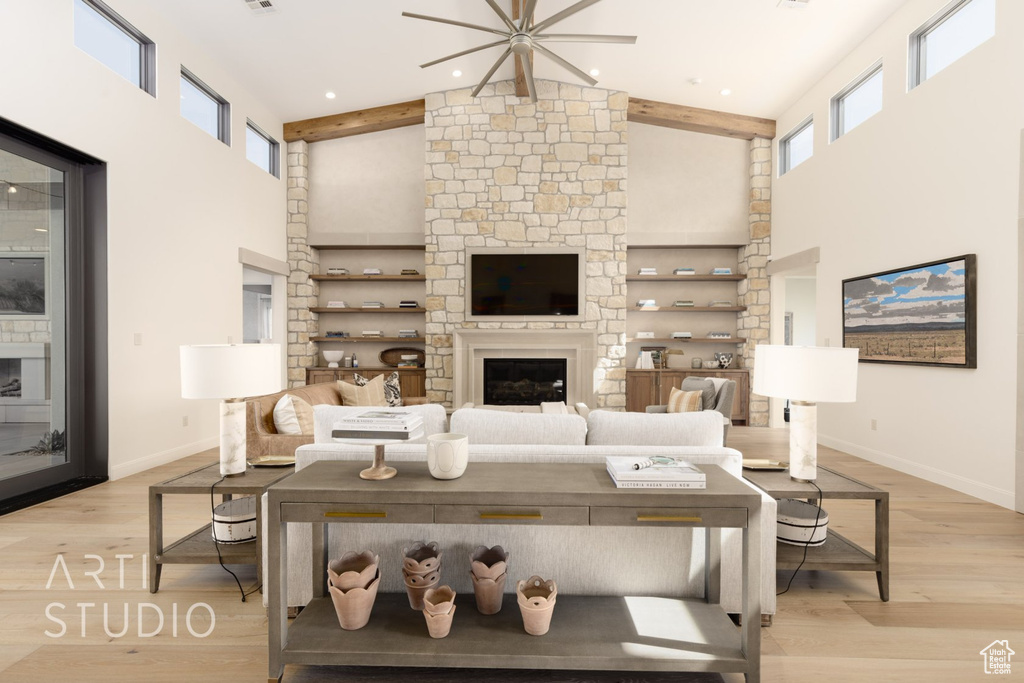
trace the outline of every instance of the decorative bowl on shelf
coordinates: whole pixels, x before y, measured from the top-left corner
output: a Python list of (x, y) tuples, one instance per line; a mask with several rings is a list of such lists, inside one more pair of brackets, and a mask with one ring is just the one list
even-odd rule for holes
[(328, 363), (328, 367), (333, 368), (339, 367), (339, 363), (344, 357), (344, 351), (338, 350), (324, 350), (323, 353), (324, 358)]

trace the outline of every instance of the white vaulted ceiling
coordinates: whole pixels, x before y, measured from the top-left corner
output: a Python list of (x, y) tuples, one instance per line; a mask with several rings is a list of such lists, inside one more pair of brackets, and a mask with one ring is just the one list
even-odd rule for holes
[[(425, 93), (475, 85), (502, 51), (494, 48), (422, 70), (418, 64), (498, 39), (491, 34), (400, 16), (403, 10), (500, 28), (500, 21), (483, 0), (272, 0), (277, 12), (255, 16), (242, 0), (143, 0), (223, 65), (256, 96), (288, 121), (422, 98)], [(624, 90), (637, 97), (768, 118), (777, 116), (907, 0), (810, 0), (804, 9), (780, 9), (778, 0), (603, 0), (557, 25), (558, 33), (605, 33), (638, 35), (637, 45), (560, 43), (548, 46), (584, 71), (599, 68), (598, 87)], [(572, 75), (538, 55), (535, 70), (537, 78), (576, 82)], [(539, 20), (573, 4), (573, 0), (538, 0), (536, 16)], [(512, 78), (511, 59), (494, 78)], [(335, 91), (337, 99), (325, 99), (325, 91)], [(463, 77), (453, 78), (453, 69), (461, 69)], [(507, 10), (512, 0), (497, 0)]]

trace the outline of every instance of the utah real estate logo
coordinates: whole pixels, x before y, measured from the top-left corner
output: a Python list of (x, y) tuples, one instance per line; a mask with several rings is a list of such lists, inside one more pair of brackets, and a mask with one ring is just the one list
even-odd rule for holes
[(1010, 658), (1016, 653), (1008, 646), (1008, 640), (996, 640), (979, 652), (984, 657), (984, 674), (1011, 674), (1011, 665)]

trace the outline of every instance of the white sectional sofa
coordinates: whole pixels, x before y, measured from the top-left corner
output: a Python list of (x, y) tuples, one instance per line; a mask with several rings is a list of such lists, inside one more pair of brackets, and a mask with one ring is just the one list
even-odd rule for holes
[[(646, 528), (470, 525), (332, 524), (328, 541), (332, 558), (347, 550), (371, 549), (381, 555), (381, 591), (404, 592), (400, 568), (403, 548), (418, 540), (437, 540), (445, 553), (442, 580), (459, 592), (472, 592), (467, 554), (477, 545), (501, 545), (510, 552), (510, 578), (524, 578), (536, 574), (556, 579), (560, 592), (595, 595), (661, 595), (690, 597), (703, 595), (704, 530)], [(736, 450), (722, 447), (723, 426), (716, 412), (667, 415), (591, 411), (588, 417), (461, 408), (451, 415), (450, 431), (469, 435), (471, 469), (474, 462), (603, 462), (606, 455), (666, 455), (683, 457), (698, 465), (715, 464), (741, 479), (742, 455)], [(334, 443), (330, 435), (334, 422), (352, 407), (315, 406), (315, 443), (300, 447), (296, 453), (297, 470), (320, 460), (372, 461), (372, 446)], [(305, 605), (312, 596), (309, 525), (294, 525), (289, 531), (288, 605)], [(776, 501), (758, 490), (762, 498), (762, 574), (761, 613), (775, 613), (775, 539)], [(740, 613), (741, 558), (739, 529), (722, 531), (722, 604), (728, 612)], [(426, 460), (423, 439), (418, 443), (388, 445), (386, 458), (401, 472), (403, 462)], [(444, 409), (437, 404), (405, 408), (423, 415), (426, 435), (447, 431)], [(529, 486), (528, 475), (521, 481), (509, 481), (509, 487)], [(506, 591), (514, 591), (514, 581), (507, 582)]]

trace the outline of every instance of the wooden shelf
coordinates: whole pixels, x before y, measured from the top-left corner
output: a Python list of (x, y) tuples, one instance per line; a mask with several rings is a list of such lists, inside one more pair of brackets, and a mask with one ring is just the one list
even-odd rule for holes
[(682, 339), (672, 338), (627, 338), (625, 343), (647, 343), (649, 342), (662, 343), (743, 343), (747, 340), (740, 338), (703, 338), (695, 337)]
[(366, 244), (354, 245), (318, 245), (314, 244), (308, 246), (320, 250), (359, 250), (390, 251), (406, 250), (411, 251), (425, 251), (425, 245), (370, 245)]
[(309, 279), (317, 281), (395, 281), (418, 282), (425, 282), (425, 275), (403, 275), (393, 274), (371, 275), (356, 274), (344, 275), (310, 274)]
[(218, 548), (212, 537), (211, 525), (208, 524), (168, 546), (154, 559), (161, 564), (217, 564), (221, 557), (226, 564), (253, 564), (259, 561), (257, 554), (257, 545), (254, 538), (251, 542), (235, 544), (219, 544), (220, 555), (218, 557)]
[(386, 313), (396, 314), (405, 313), (425, 313), (426, 309), (421, 307), (413, 308), (392, 308), (348, 307), (310, 307), (309, 310), (316, 313), (337, 313), (350, 314), (367, 313), (371, 314)]
[(667, 245), (628, 245), (626, 250), (672, 250), (695, 249), (736, 249), (748, 246), (744, 244), (703, 244), (699, 245), (681, 244), (669, 244)]
[(309, 341), (318, 342), (355, 343), (425, 343), (425, 337), (406, 338), (398, 337), (318, 337), (311, 337)]
[(747, 276), (740, 274), (718, 275), (693, 275), (626, 275), (626, 282), (712, 282), (714, 281), (733, 282), (745, 280)]
[(687, 307), (663, 306), (657, 306), (653, 307), (632, 307), (626, 310), (638, 312), (673, 312), (678, 313), (701, 312), (741, 312), (746, 310), (746, 306), (697, 307), (699, 306)]

